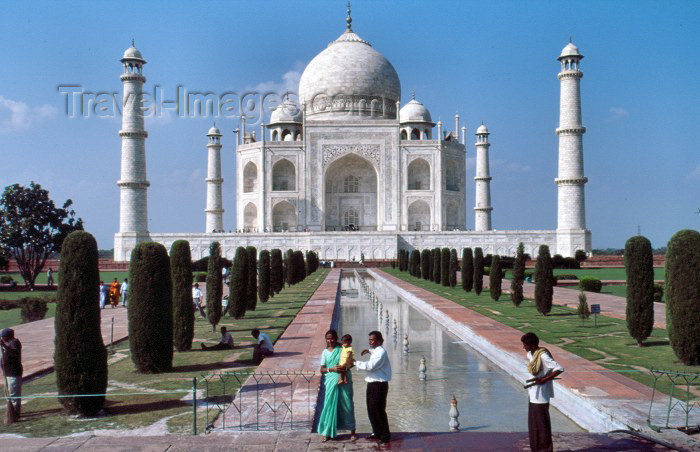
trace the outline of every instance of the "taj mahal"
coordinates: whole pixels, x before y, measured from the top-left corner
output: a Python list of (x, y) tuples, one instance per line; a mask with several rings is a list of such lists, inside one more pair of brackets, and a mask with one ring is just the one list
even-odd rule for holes
[[(124, 103), (121, 136), (120, 216), (119, 232), (115, 234), (115, 261), (127, 261), (137, 242), (156, 241), (169, 248), (176, 239), (189, 240), (195, 260), (208, 255), (210, 242), (220, 241), (224, 255), (231, 259), (237, 246), (313, 250), (324, 260), (395, 259), (399, 249), (482, 247), (485, 254), (514, 255), (519, 242), (523, 242), (526, 252), (535, 256), (540, 245), (547, 244), (554, 255), (573, 256), (576, 250), (591, 251), (591, 232), (586, 229), (584, 188), (588, 178), (584, 177), (580, 87), (582, 54), (570, 41), (559, 55), (560, 104), (558, 174), (551, 188), (558, 191), (556, 230), (497, 230), (492, 225), (489, 158), (489, 130), (483, 123), (475, 130), (474, 144), (468, 143), (467, 129), (456, 115), (454, 124), (435, 123), (428, 108), (413, 96), (403, 103), (400, 78), (389, 60), (353, 31), (349, 9), (345, 31), (307, 64), (299, 83), (298, 102), (286, 97), (271, 114), (268, 123), (250, 131), (244, 115), (230, 140), (236, 147), (235, 215), (237, 232), (224, 232), (225, 198), (232, 199), (233, 190), (224, 190), (221, 163), (222, 132), (213, 126), (206, 135), (207, 163), (207, 192), (202, 231), (190, 233), (153, 232), (148, 230), (146, 151), (147, 134), (139, 102), (125, 102), (129, 99), (142, 99), (145, 58), (132, 44), (121, 58)], [(466, 156), (473, 151), (476, 157), (475, 175), (466, 174)], [(467, 206), (468, 197), (474, 200), (473, 208)]]

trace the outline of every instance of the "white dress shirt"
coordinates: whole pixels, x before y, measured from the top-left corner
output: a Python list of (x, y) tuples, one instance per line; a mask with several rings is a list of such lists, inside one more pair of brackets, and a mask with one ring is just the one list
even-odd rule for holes
[[(544, 384), (538, 385), (536, 384), (528, 388), (529, 398), (530, 403), (541, 404), (549, 403), (550, 398), (554, 397), (553, 385), (553, 381), (551, 380)], [(550, 357), (546, 352), (541, 355), (541, 365), (540, 372), (532, 378), (542, 378), (549, 372), (557, 370), (563, 372), (564, 368)], [(532, 361), (532, 352), (527, 352), (528, 361)]]
[(367, 371), (366, 382), (387, 382), (391, 380), (392, 373), (391, 366), (387, 353), (383, 346), (380, 345), (370, 350), (370, 357), (369, 361), (356, 361), (355, 364), (356, 368), (362, 370)]

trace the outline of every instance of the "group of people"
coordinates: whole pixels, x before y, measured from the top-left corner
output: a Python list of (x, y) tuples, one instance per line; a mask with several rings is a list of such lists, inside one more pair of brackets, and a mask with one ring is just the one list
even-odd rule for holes
[[(274, 346), (270, 338), (266, 333), (262, 333), (259, 329), (256, 328), (251, 331), (251, 335), (255, 340), (253, 347), (253, 360), (255, 364), (259, 364), (265, 356), (272, 356), (274, 353)], [(219, 343), (209, 346), (204, 344), (200, 344), (202, 350), (206, 351), (227, 350), (234, 348), (234, 339), (225, 326), (220, 327), (221, 337)]]
[(372, 433), (368, 438), (387, 444), (391, 439), (386, 407), (389, 385), (392, 375), (391, 364), (386, 351), (383, 346), (383, 337), (380, 331), (369, 332), (369, 348), (362, 351), (359, 356), (370, 355), (369, 361), (356, 360), (352, 345), (352, 338), (349, 334), (342, 337), (342, 344), (339, 344), (338, 335), (335, 330), (330, 330), (325, 334), (326, 348), (322, 353), (320, 370), (324, 377), (324, 402), (322, 411), (319, 417), (318, 431), (323, 437), (324, 442), (336, 437), (338, 430), (350, 430), (352, 440), (356, 440), (355, 419), (353, 398), (352, 367), (368, 372), (365, 379), (367, 383), (366, 402), (369, 420), (372, 428)]
[(100, 308), (103, 309), (109, 304), (113, 308), (117, 307), (121, 303), (122, 307), (127, 308), (128, 306), (128, 297), (129, 287), (128, 278), (125, 278), (123, 282), (119, 283), (117, 278), (114, 278), (113, 282), (108, 285), (103, 282), (105, 281), (100, 281)]
[[(319, 417), (318, 432), (324, 437), (322, 441), (327, 441), (336, 437), (339, 430), (350, 430), (350, 440), (357, 440), (353, 396), (353, 390), (351, 370), (353, 367), (367, 372), (366, 402), (372, 433), (369, 438), (385, 443), (392, 440), (386, 410), (387, 395), (392, 374), (391, 365), (386, 351), (383, 346), (383, 338), (380, 331), (369, 332), (369, 349), (362, 350), (361, 355), (371, 354), (368, 361), (356, 360), (352, 346), (352, 336), (344, 335), (339, 343), (337, 331), (331, 329), (325, 334), (326, 348), (322, 353), (320, 370), (324, 377), (324, 394), (323, 407)], [(529, 402), (528, 411), (528, 428), (531, 451), (553, 451), (549, 410), (549, 403), (554, 394), (552, 381), (564, 372), (564, 368), (555, 361), (550, 351), (539, 345), (539, 337), (532, 332), (524, 334), (521, 338), (523, 349), (527, 352), (528, 364), (528, 371), (532, 376), (526, 383), (525, 387), (528, 391)]]

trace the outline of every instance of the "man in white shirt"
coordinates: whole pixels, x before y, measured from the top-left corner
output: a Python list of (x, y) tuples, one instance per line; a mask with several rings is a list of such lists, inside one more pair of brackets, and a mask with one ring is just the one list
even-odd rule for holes
[(219, 343), (215, 345), (211, 346), (206, 346), (205, 344), (201, 344), (202, 350), (225, 350), (234, 348), (234, 341), (230, 333), (227, 332), (227, 328), (222, 326), (220, 330), (221, 334), (221, 338)]
[(123, 283), (121, 284), (120, 291), (122, 299), (122, 306), (126, 308), (127, 306), (128, 289), (129, 287), (128, 280), (129, 279), (125, 278)]
[(206, 318), (206, 315), (202, 306), (201, 301), (202, 293), (198, 283), (195, 283), (192, 291), (192, 295), (194, 310), (199, 310), (200, 314), (202, 318)]
[(251, 335), (255, 338), (257, 342), (254, 346), (253, 356), (253, 360), (256, 364), (260, 364), (264, 356), (268, 356), (272, 355), (274, 351), (274, 347), (272, 342), (267, 334), (260, 332), (258, 328), (251, 330)]
[(388, 443), (391, 439), (391, 435), (386, 410), (386, 404), (389, 387), (388, 383), (391, 379), (392, 374), (391, 365), (386, 351), (383, 346), (383, 338), (381, 332), (372, 330), (369, 334), (369, 350), (365, 349), (361, 353), (362, 357), (369, 352), (370, 356), (369, 361), (354, 361), (357, 369), (367, 371), (367, 375), (365, 379), (367, 383), (366, 402), (369, 418), (373, 432), (369, 439), (378, 440), (382, 443)]
[(553, 446), (551, 434), (551, 423), (549, 413), (549, 401), (554, 396), (552, 380), (564, 372), (564, 368), (555, 361), (548, 349), (539, 347), (539, 339), (536, 334), (530, 332), (521, 337), (523, 348), (527, 353), (529, 363), (528, 370), (533, 377), (529, 380), (525, 387), (528, 389), (529, 397), (528, 424), (530, 447), (533, 452), (553, 451)]

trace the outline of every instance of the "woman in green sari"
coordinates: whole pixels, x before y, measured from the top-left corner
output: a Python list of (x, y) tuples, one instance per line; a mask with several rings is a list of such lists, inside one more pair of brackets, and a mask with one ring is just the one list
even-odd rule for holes
[(329, 330), (325, 336), (327, 347), (323, 352), (320, 372), (324, 375), (323, 381), (325, 393), (323, 407), (319, 420), (318, 433), (324, 436), (324, 441), (335, 438), (338, 430), (351, 430), (351, 440), (356, 440), (355, 431), (355, 423), (352, 379), (350, 369), (346, 370), (347, 376), (347, 384), (338, 384), (339, 379), (338, 366), (342, 349), (338, 341), (338, 333), (334, 330)]

